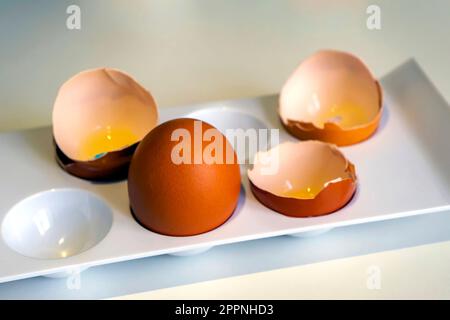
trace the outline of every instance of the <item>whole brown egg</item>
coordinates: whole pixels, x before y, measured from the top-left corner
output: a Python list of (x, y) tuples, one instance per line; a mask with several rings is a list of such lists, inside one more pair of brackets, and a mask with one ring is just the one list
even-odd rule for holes
[(175, 236), (188, 236), (203, 233), (216, 228), (221, 225), (233, 214), (238, 202), (240, 191), (240, 170), (236, 154), (227, 139), (215, 128), (208, 123), (193, 119), (183, 118), (169, 121), (162, 124), (153, 129), (140, 143), (132, 159), (129, 171), (128, 188), (131, 209), (135, 217), (141, 225), (152, 231), (166, 235)]

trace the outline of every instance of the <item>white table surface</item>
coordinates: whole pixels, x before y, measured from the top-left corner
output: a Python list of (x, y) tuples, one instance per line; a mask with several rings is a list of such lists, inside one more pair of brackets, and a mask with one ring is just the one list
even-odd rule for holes
[[(75, 1), (21, 1), (5, 0), (0, 3), (0, 130), (4, 131), (50, 124), (52, 105), (58, 86), (71, 75), (86, 68), (108, 66), (120, 68), (132, 74), (153, 93), (161, 107), (204, 101), (253, 96), (278, 92), (285, 79), (302, 59), (319, 48), (335, 48), (351, 51), (363, 58), (377, 76), (381, 76), (413, 56), (445, 98), (450, 102), (450, 29), (448, 23), (450, 2), (443, 0), (424, 1), (420, 0), (374, 1), (353, 0), (343, 1), (255, 1), (134, 1), (132, 6), (119, 0)], [(410, 247), (413, 252), (435, 254), (436, 247), (420, 246), (450, 240), (450, 212), (337, 229), (316, 238), (298, 239), (283, 237), (219, 247), (199, 256), (181, 257), (162, 256), (94, 268), (82, 273), (80, 290), (69, 290), (64, 279), (35, 278), (0, 285), (0, 298), (106, 298), (277, 269), (284, 275), (285, 268), (317, 263), (317, 268), (326, 261), (348, 257), (343, 263), (349, 265), (348, 272), (355, 272), (350, 266), (364, 265), (364, 254), (394, 250), (392, 254), (402, 255), (400, 248)], [(434, 280), (428, 284), (439, 294), (433, 296), (422, 280), (414, 287), (398, 285), (396, 295), (410, 297), (429, 292), (428, 297), (450, 298), (446, 254), (428, 269)], [(69, 4), (77, 4), (81, 6), (82, 28), (78, 31), (70, 31), (65, 27), (66, 9)], [(366, 5), (375, 3), (381, 7), (382, 29), (375, 31), (366, 29)], [(401, 263), (390, 274), (417, 274), (420, 265)], [(284, 290), (281, 284), (273, 288), (271, 297), (283, 296)], [(304, 297), (307, 288), (292, 290), (292, 297)], [(381, 290), (376, 297), (393, 297), (389, 292)], [(437, 247), (444, 251), (450, 247), (447, 241)], [(352, 297), (364, 296), (355, 288)], [(379, 255), (381, 266), (387, 257)], [(252, 298), (251, 290), (246, 290), (246, 297)], [(352, 288), (352, 279), (349, 275), (348, 288)], [(329, 297), (324, 284), (323, 297)], [(279, 279), (275, 273), (270, 279)]]
[[(436, 277), (434, 273), (438, 272), (442, 274), (447, 273), (450, 268), (450, 241), (442, 242), (369, 254), (354, 258), (341, 258), (318, 263), (290, 267), (221, 279), (128, 295), (119, 297), (114, 299), (182, 299), (186, 297), (193, 299), (245, 299), (250, 297), (254, 299), (378, 299), (437, 299), (448, 298), (450, 294), (450, 274), (443, 278)], [(415, 266), (406, 268), (403, 266)]]

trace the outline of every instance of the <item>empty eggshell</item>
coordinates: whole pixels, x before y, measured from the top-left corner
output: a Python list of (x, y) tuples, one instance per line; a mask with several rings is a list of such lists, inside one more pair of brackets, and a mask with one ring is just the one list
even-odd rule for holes
[[(248, 173), (251, 189), (256, 198), (264, 205), (284, 215), (295, 217), (306, 217), (319, 216), (331, 213), (346, 205), (352, 197), (356, 189), (357, 180), (354, 167), (334, 145), (318, 141), (290, 142), (283, 143), (267, 151), (256, 154), (253, 168)], [(267, 173), (266, 168), (275, 165), (277, 170)]]
[(350, 145), (369, 138), (377, 129), (381, 117), (383, 104), (381, 87), (364, 63), (358, 58), (348, 53), (330, 50), (324, 50), (316, 53), (301, 63), (284, 85), (281, 91), (279, 101), (279, 115), (283, 125), (294, 136), (303, 140), (319, 140), (339, 145)]
[(109, 178), (112, 173), (125, 172), (137, 144), (158, 122), (158, 113), (156, 104), (151, 94), (140, 85), (130, 76), (118, 70), (106, 68), (100, 68), (81, 72), (70, 79), (61, 86), (55, 101), (53, 111), (53, 133), (56, 146), (58, 163), (67, 171), (82, 178), (95, 179)]
[[(138, 146), (130, 165), (128, 181), (128, 190), (130, 202), (130, 206), (134, 216), (141, 225), (148, 229), (165, 235), (176, 236), (191, 236), (209, 231), (221, 225), (233, 214), (238, 202), (240, 191), (240, 167), (238, 163), (236, 154), (227, 139), (217, 129), (205, 122), (186, 118), (170, 120), (158, 126), (149, 133)], [(212, 153), (218, 156), (218, 161), (208, 162), (202, 157), (211, 145), (201, 134), (214, 133), (214, 141), (220, 141), (220, 145)], [(180, 155), (188, 161), (180, 162), (174, 159)], [(232, 161), (226, 161), (229, 155)], [(176, 135), (183, 132), (183, 136)], [(184, 144), (184, 148), (178, 148)]]

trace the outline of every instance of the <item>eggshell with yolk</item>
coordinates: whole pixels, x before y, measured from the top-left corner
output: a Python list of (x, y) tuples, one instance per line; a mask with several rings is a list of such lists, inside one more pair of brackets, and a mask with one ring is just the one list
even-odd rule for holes
[[(130, 76), (119, 70), (107, 68), (100, 68), (81, 72), (71, 78), (61, 86), (54, 104), (52, 119), (54, 140), (65, 156), (74, 161), (94, 161), (110, 152), (124, 149), (138, 142), (157, 124), (158, 114), (155, 102), (151, 94), (140, 85)], [(108, 150), (106, 145), (108, 141), (106, 137), (117, 144), (112, 150)], [(95, 140), (88, 146), (88, 143), (93, 136)], [(83, 152), (88, 147), (91, 152)]]
[(331, 50), (324, 50), (316, 53), (301, 63), (284, 85), (281, 91), (279, 101), (279, 115), (282, 123), (289, 133), (302, 140), (319, 140), (339, 145), (349, 145), (368, 139), (376, 130), (381, 118), (383, 103), (381, 87), (364, 63), (358, 58), (348, 53)]
[[(255, 157), (254, 166), (248, 173), (251, 189), (256, 198), (267, 207), (285, 215), (295, 217), (309, 217), (329, 214), (345, 206), (350, 200), (356, 190), (357, 181), (354, 167), (334, 145), (317, 141), (287, 142), (279, 145), (266, 152), (259, 152)], [(264, 173), (265, 168), (275, 165), (277, 169), (269, 174)]]

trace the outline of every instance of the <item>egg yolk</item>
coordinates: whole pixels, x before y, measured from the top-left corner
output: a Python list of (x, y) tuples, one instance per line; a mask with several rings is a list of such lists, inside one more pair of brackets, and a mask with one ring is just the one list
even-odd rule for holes
[(80, 158), (85, 159), (95, 159), (100, 157), (104, 154), (110, 152), (122, 149), (135, 143), (139, 141), (138, 137), (134, 134), (128, 129), (106, 127), (95, 131), (86, 138), (84, 142), (83, 142), (79, 151), (80, 153)]
[(343, 104), (341, 105), (336, 105), (329, 109), (321, 115), (319, 121), (323, 124), (328, 122), (337, 124), (342, 128), (348, 128), (368, 123), (372, 120), (369, 114), (365, 109), (353, 104)]
[(314, 199), (317, 195), (323, 188), (325, 186), (321, 185), (316, 185), (314, 186), (313, 185), (300, 189), (295, 189), (289, 190), (284, 192), (283, 195), (287, 197), (302, 199)]

